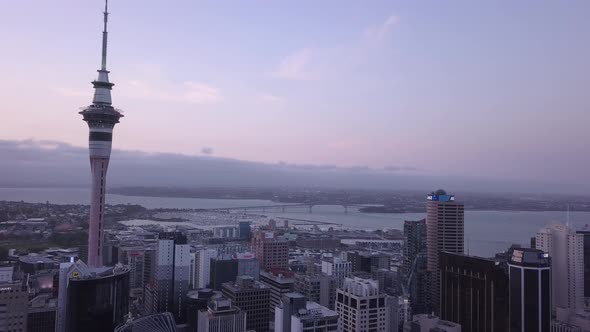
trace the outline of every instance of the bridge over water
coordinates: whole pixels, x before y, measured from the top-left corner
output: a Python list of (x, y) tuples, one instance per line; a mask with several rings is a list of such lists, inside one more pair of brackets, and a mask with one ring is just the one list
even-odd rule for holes
[(350, 207), (356, 208), (360, 208), (369, 206), (370, 205), (354, 204), (346, 204), (342, 203), (338, 204), (307, 203), (296, 203), (294, 204), (288, 204), (266, 205), (254, 206), (232, 207), (214, 208), (202, 209), (201, 211), (225, 212), (240, 211), (246, 212), (251, 211), (261, 211), (259, 212), (278, 211), (285, 212), (288, 210), (299, 209), (307, 209), (308, 213), (313, 213), (313, 207), (319, 205), (325, 205), (342, 206), (344, 210), (344, 213), (348, 213)]

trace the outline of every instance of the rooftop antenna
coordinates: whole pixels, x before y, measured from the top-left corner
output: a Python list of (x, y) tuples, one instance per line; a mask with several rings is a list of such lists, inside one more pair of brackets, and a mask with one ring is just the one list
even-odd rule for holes
[(102, 58), (101, 69), (102, 71), (106, 71), (107, 49), (107, 44), (108, 34), (107, 30), (108, 16), (108, 0), (105, 0), (104, 19), (104, 24), (102, 46)]

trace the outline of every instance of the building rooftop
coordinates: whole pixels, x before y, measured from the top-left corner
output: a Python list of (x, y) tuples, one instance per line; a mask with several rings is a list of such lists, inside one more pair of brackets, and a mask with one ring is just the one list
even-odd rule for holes
[(320, 318), (332, 317), (337, 318), (339, 314), (335, 312), (314, 302), (307, 302), (305, 308), (298, 311), (293, 316), (299, 317), (300, 320), (312, 320)]
[(512, 256), (509, 259), (509, 264), (514, 265), (536, 267), (550, 267), (550, 259), (548, 254), (540, 250), (528, 248), (517, 248), (513, 250)]

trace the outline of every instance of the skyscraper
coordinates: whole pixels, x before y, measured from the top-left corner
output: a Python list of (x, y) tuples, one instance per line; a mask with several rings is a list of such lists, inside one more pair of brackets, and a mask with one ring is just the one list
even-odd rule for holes
[(536, 235), (536, 248), (548, 254), (551, 258), (552, 276), (552, 297), (553, 309), (565, 310), (573, 312), (583, 309), (584, 291), (584, 235), (580, 233), (576, 233), (573, 229), (566, 225), (560, 224), (554, 224), (542, 228)]
[(101, 67), (98, 71), (98, 78), (92, 82), (95, 90), (92, 104), (82, 109), (80, 113), (89, 126), (89, 153), (92, 178), (89, 225), (88, 258), (87, 262), (89, 266), (94, 267), (102, 266), (102, 248), (101, 243), (103, 239), (104, 209), (106, 189), (106, 177), (111, 151), (113, 128), (123, 114), (112, 106), (111, 91), (113, 84), (109, 82), (108, 76), (109, 72), (106, 67), (107, 55), (107, 41), (108, 1), (105, 1), (104, 26), (102, 37), (102, 60)]
[(222, 285), (222, 291), (224, 296), (232, 301), (232, 303), (246, 313), (246, 329), (258, 332), (264, 332), (269, 331), (270, 312), (268, 306), (270, 299), (270, 288), (248, 276), (238, 276), (236, 282), (227, 282)]
[(427, 237), (427, 268), (429, 275), (431, 291), (432, 308), (437, 314), (440, 304), (440, 281), (439, 258), (439, 252), (443, 251), (460, 254), (464, 254), (464, 205), (456, 202), (453, 195), (448, 195), (444, 190), (440, 189), (427, 196), (427, 215), (426, 219)]
[(551, 264), (547, 254), (539, 250), (526, 248), (516, 248), (513, 252), (508, 262), (509, 272), (509, 308), (510, 332), (548, 332), (550, 328), (551, 314)]
[(252, 249), (259, 261), (262, 269), (268, 270), (277, 268), (278, 269), (288, 268), (288, 253), (289, 255), (288, 243), (286, 239), (280, 236), (276, 236), (275, 232), (256, 231), (252, 237)]
[(226, 332), (241, 332), (246, 331), (246, 313), (232, 303), (229, 299), (222, 297), (212, 297), (209, 301), (207, 310), (201, 310), (198, 314), (198, 332), (217, 332), (221, 331)]
[(445, 252), (440, 252), (441, 285), (441, 299), (440, 318), (449, 321), (460, 324), (463, 332), (491, 332), (508, 330), (508, 303), (509, 299), (508, 288), (509, 281), (508, 275), (504, 269), (498, 266), (494, 260)]
[(172, 313), (178, 323), (183, 323), (186, 318), (186, 300), (185, 296), (188, 289), (189, 282), (190, 256), (190, 245), (188, 245), (186, 236), (179, 232), (164, 232), (159, 234), (157, 246), (156, 267), (156, 272), (155, 276), (157, 299), (156, 307), (158, 312), (162, 312), (167, 311)]
[(123, 323), (125, 315), (129, 314), (129, 271), (127, 267), (118, 264), (114, 267), (90, 267), (79, 260), (74, 263), (60, 263), (58, 306), (56, 325), (56, 332), (73, 331), (111, 331), (118, 325)]
[(427, 238), (426, 219), (415, 221), (404, 221), (404, 242), (403, 251), (404, 255), (403, 268), (403, 272), (406, 278), (410, 275), (414, 263), (419, 253), (426, 252), (427, 244)]
[(584, 264), (584, 295), (586, 306), (590, 306), (590, 225), (585, 225), (583, 228), (577, 231), (578, 234), (582, 234), (583, 238), (583, 254)]
[(392, 331), (395, 329), (387, 325), (391, 322), (390, 316), (391, 312), (391, 298), (387, 295), (380, 292), (377, 282), (375, 280), (356, 278), (346, 278), (343, 287), (337, 290), (336, 307), (336, 311), (340, 316), (339, 325), (342, 332), (369, 331), (381, 332)]

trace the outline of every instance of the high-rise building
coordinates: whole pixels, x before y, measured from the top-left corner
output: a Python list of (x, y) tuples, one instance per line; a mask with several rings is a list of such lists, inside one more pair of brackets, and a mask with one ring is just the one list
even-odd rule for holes
[(416, 257), (412, 267), (412, 270), (406, 281), (406, 283), (410, 298), (410, 303), (413, 314), (425, 314), (432, 313), (433, 303), (438, 300), (430, 298), (432, 292), (431, 289), (430, 276), (427, 270), (427, 257), (426, 253), (419, 253)]
[(403, 267), (402, 271), (406, 279), (410, 275), (418, 255), (421, 253), (425, 253), (427, 249), (427, 239), (426, 220), (422, 219), (417, 221), (404, 221), (404, 239), (403, 252), (404, 254)]
[(241, 239), (247, 240), (249, 241), (251, 237), (251, 227), (250, 222), (246, 221), (240, 221), (238, 227), (239, 231), (239, 235)]
[(337, 286), (337, 281), (334, 277), (322, 274), (295, 274), (294, 292), (299, 293), (304, 295), (308, 301), (315, 302), (327, 308), (333, 309), (335, 304), (335, 298)]
[(114, 331), (115, 332), (177, 332), (175, 320), (172, 314), (168, 312), (163, 313), (158, 313), (139, 317), (131, 320), (117, 327)]
[(143, 288), (144, 282), (144, 270), (145, 262), (144, 264), (145, 255), (143, 249), (141, 250), (130, 250), (125, 252), (126, 256), (125, 261), (122, 263), (129, 267), (130, 274), (130, 288)]
[(404, 328), (404, 332), (462, 332), (462, 327), (460, 324), (448, 321), (443, 320), (436, 316), (425, 314), (419, 314), (413, 316), (410, 322), (405, 323)]
[(391, 305), (389, 296), (379, 291), (378, 283), (374, 280), (357, 278), (346, 278), (343, 287), (337, 290), (336, 307), (336, 311), (340, 316), (339, 324), (341, 332), (372, 331), (378, 332), (393, 331), (392, 327), (388, 326), (391, 311), (389, 306)]
[(231, 300), (221, 297), (215, 297), (209, 301), (207, 310), (203, 310), (199, 311), (198, 324), (197, 332), (242, 332), (246, 331), (246, 313), (232, 304)]
[(269, 331), (270, 312), (268, 305), (270, 298), (270, 288), (248, 276), (238, 276), (236, 282), (228, 282), (223, 284), (222, 288), (222, 292), (224, 296), (232, 301), (232, 303), (246, 313), (246, 329), (258, 332), (264, 332)]
[(566, 225), (560, 224), (554, 224), (542, 228), (536, 235), (536, 248), (548, 254), (551, 258), (552, 276), (551, 274), (552, 286), (552, 296), (553, 310), (567, 310), (573, 312), (583, 309), (584, 299), (584, 235), (580, 233), (576, 233), (573, 229)]
[(358, 251), (349, 251), (344, 253), (345, 259), (352, 263), (352, 272), (364, 272), (371, 273), (376, 270), (383, 269), (389, 270), (390, 268), (391, 257), (386, 254), (378, 252)]
[(185, 235), (179, 232), (164, 232), (159, 234), (157, 245), (156, 268), (155, 274), (156, 294), (156, 304), (157, 312), (171, 312), (174, 316), (177, 323), (184, 323), (186, 319), (185, 295), (188, 290), (190, 271), (190, 245), (187, 244), (187, 239)]
[(8, 281), (0, 282), (0, 331), (21, 332), (27, 332), (27, 308), (29, 299), (27, 290), (22, 281), (15, 281), (12, 280)]
[(234, 258), (238, 260), (238, 275), (241, 276), (243, 275), (247, 276), (251, 276), (255, 280), (259, 280), (260, 268), (259, 260), (255, 256), (254, 254), (246, 252), (247, 253), (235, 253)]
[(307, 302), (304, 295), (297, 293), (286, 293), (282, 295), (281, 300), (275, 308), (274, 313), (274, 328), (275, 332), (291, 332), (291, 320), (292, 316), (300, 310), (305, 308)]
[(124, 317), (129, 313), (129, 271), (127, 267), (119, 264), (114, 267), (89, 267), (80, 260), (73, 263), (60, 263), (58, 306), (56, 325), (56, 332), (75, 331), (111, 331), (124, 321)]
[[(338, 331), (338, 321), (339, 315), (335, 312), (314, 302), (309, 301), (305, 301), (302, 307), (292, 312), (288, 311), (284, 311), (283, 307), (278, 307), (275, 312), (275, 332), (315, 332)], [(285, 321), (289, 322), (290, 326), (288, 330), (283, 329), (283, 324)], [(288, 320), (283, 315), (291, 314)]]
[(105, 0), (104, 27), (102, 35), (102, 60), (101, 67), (98, 71), (98, 78), (92, 82), (95, 90), (92, 104), (84, 108), (80, 113), (89, 126), (89, 151), (92, 179), (91, 191), (88, 250), (88, 266), (93, 267), (101, 267), (103, 262), (101, 241), (103, 240), (104, 210), (106, 190), (106, 176), (110, 158), (113, 129), (123, 115), (120, 111), (112, 106), (111, 91), (113, 84), (109, 82), (108, 76), (109, 72), (106, 67), (107, 61), (107, 31), (108, 9)]
[(439, 264), (441, 273), (441, 297), (440, 318), (449, 321), (460, 324), (463, 332), (491, 332), (508, 330), (508, 304), (509, 298), (508, 289), (509, 281), (507, 273), (492, 260), (441, 251)]
[(223, 283), (230, 282), (234, 282), (238, 275), (238, 260), (230, 258), (221, 258), (217, 258), (211, 259), (210, 270), (210, 288), (216, 290), (221, 291)]
[(586, 307), (590, 307), (590, 225), (586, 224), (584, 227), (577, 231), (577, 233), (583, 235), (583, 247), (584, 273), (583, 271), (584, 279), (583, 284)]
[(294, 278), (294, 273), (289, 271), (260, 271), (260, 282), (261, 282), (270, 287), (271, 291), (269, 307), (271, 313), (271, 317), (274, 317), (275, 308), (280, 302), (284, 294), (291, 293), (293, 292), (295, 279)]
[(322, 260), (321, 271), (322, 273), (335, 278), (336, 282), (336, 287), (342, 287), (345, 278), (350, 277), (352, 270), (352, 262), (336, 257), (332, 258), (326, 258)]
[(448, 195), (444, 190), (440, 189), (427, 195), (427, 215), (426, 219), (427, 241), (427, 270), (429, 275), (430, 293), (430, 297), (433, 301), (432, 306), (433, 311), (438, 313), (440, 305), (440, 282), (439, 257), (439, 252), (443, 251), (460, 254), (464, 254), (464, 205), (455, 201), (454, 195)]
[(552, 271), (549, 255), (540, 250), (525, 248), (515, 248), (512, 253), (512, 257), (508, 259), (509, 277), (509, 310), (510, 332), (548, 332), (550, 328), (551, 314), (551, 277)]
[(287, 240), (281, 236), (277, 236), (274, 232), (258, 231), (253, 234), (252, 241), (252, 251), (254, 252), (260, 263), (261, 269), (267, 270), (276, 269), (284, 269), (288, 267), (288, 257), (289, 252)]
[(56, 312), (56, 299), (49, 293), (42, 293), (29, 301), (29, 307), (27, 313), (27, 332), (55, 332)]
[(196, 280), (196, 284), (192, 287), (197, 288), (205, 288), (209, 287), (210, 281), (211, 259), (218, 257), (218, 251), (215, 249), (205, 248), (207, 249), (201, 249), (196, 252), (195, 258), (195, 262), (194, 266), (196, 270), (195, 269), (194, 275)]
[(214, 297), (220, 297), (222, 296), (220, 292), (214, 292), (213, 290), (205, 288), (205, 289), (192, 290), (187, 293), (187, 332), (197, 332), (198, 328), (198, 316), (199, 311), (203, 310), (207, 310), (209, 300)]

